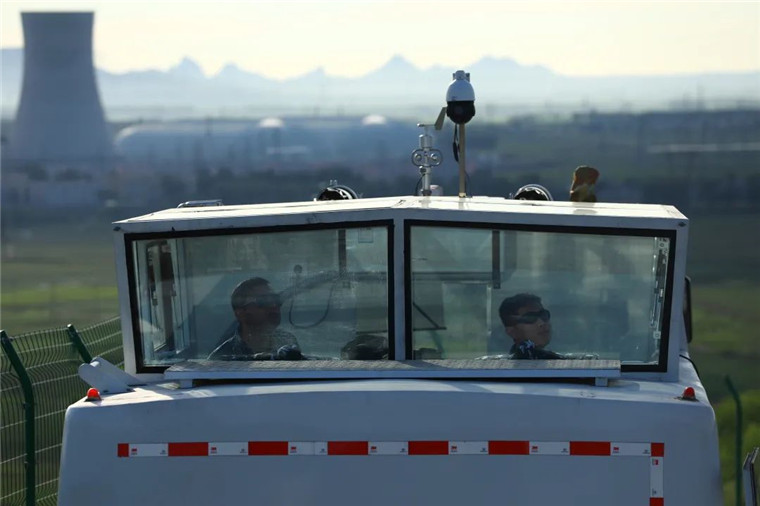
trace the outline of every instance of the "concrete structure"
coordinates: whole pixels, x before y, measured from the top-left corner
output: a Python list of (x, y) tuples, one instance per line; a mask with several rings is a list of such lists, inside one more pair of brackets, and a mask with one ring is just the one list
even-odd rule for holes
[(90, 12), (70, 12), (40, 13), (22, 13), (24, 37), (24, 68), (22, 92), (13, 132), (9, 145), (10, 157), (18, 162), (77, 162), (78, 166), (87, 165), (90, 170), (104, 167), (105, 161), (113, 156), (112, 139), (107, 127), (97, 88), (93, 63), (92, 33), (94, 15)]

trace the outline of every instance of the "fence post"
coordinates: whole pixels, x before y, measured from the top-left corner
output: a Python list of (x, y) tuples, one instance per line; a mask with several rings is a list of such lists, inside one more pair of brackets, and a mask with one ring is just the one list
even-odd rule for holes
[(89, 363), (92, 361), (92, 357), (80, 337), (72, 323), (67, 326), (67, 330), (71, 341), (85, 363)]
[(736, 498), (735, 502), (736, 506), (740, 506), (742, 493), (742, 472), (741, 457), (742, 449), (743, 413), (741, 399), (730, 378), (727, 374), (725, 380), (732, 396), (736, 404), (736, 425), (735, 429), (736, 433), (735, 438), (735, 471), (736, 475), (735, 480), (735, 490)]
[(36, 465), (35, 440), (35, 408), (34, 395), (31, 381), (6, 332), (3, 329), (0, 333), (0, 343), (19, 379), (24, 396), (25, 428), (25, 434), (26, 460), (25, 464), (26, 484), (26, 504), (29, 506), (35, 506), (36, 479), (35, 475)]

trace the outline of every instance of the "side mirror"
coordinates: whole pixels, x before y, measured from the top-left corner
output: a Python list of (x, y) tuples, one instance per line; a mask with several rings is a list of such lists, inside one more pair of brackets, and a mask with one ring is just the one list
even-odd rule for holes
[(684, 290), (683, 315), (687, 342), (691, 343), (693, 338), (692, 329), (692, 321), (691, 298), (691, 283), (690, 279), (687, 275), (685, 278)]

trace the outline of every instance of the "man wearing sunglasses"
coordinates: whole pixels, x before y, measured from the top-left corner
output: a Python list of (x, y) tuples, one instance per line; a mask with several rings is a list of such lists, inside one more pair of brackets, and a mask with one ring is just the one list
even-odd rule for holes
[(237, 321), (237, 328), (233, 336), (227, 339), (210, 353), (208, 360), (299, 360), (303, 358), (297, 340), (293, 334), (278, 328), (281, 321), (280, 309), (282, 302), (279, 294), (273, 292), (267, 280), (259, 277), (254, 277), (240, 283), (232, 292), (231, 301), (233, 312)]
[(552, 329), (550, 321), (551, 315), (549, 311), (543, 307), (541, 300), (538, 296), (526, 293), (521, 293), (505, 299), (499, 307), (499, 314), (507, 334), (511, 337), (514, 342), (509, 352), (509, 357), (515, 359), (560, 359), (565, 357), (544, 348), (550, 343), (552, 335)]

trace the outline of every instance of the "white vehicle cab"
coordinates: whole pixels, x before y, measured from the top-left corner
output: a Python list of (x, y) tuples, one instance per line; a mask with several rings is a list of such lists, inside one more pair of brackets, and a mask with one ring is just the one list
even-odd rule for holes
[(557, 202), (427, 195), (241, 206), (187, 206), (120, 221), (114, 227), (126, 371), (97, 358), (79, 372), (98, 392), (70, 407), (66, 413), (59, 496), (61, 505), (208, 504), (447, 504), (718, 505), (722, 500), (716, 424), (713, 411), (689, 357), (683, 312), (688, 220), (676, 208), (662, 205)]

